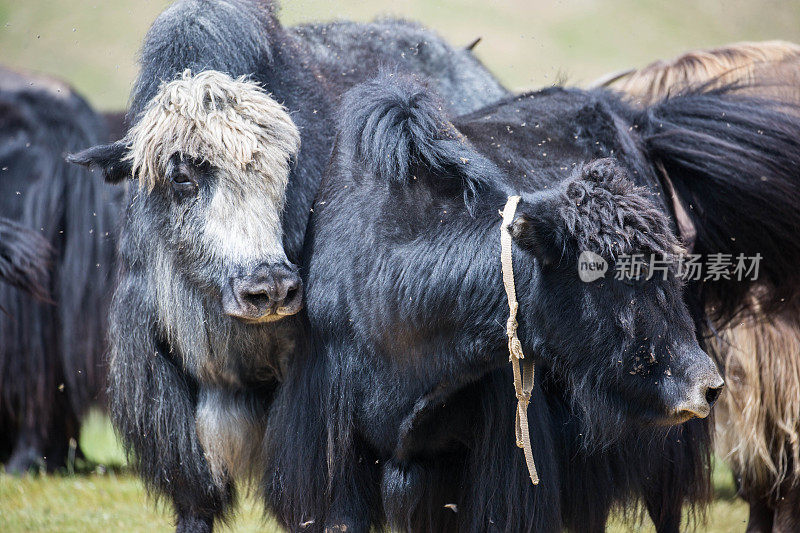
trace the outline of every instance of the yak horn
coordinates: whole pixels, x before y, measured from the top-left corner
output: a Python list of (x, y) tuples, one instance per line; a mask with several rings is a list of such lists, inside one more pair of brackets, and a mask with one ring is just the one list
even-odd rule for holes
[(628, 68), (630, 69), (626, 69), (606, 74), (597, 79), (588, 85), (588, 89), (593, 89), (597, 88), (606, 87), (619, 80), (635, 72), (637, 70), (633, 68)]
[(481, 42), (482, 38), (483, 37), (478, 37), (463, 49), (466, 51), (471, 52), (472, 52), (475, 47)]

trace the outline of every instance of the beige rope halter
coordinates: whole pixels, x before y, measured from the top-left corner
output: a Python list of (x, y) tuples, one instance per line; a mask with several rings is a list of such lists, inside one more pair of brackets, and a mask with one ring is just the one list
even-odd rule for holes
[(510, 315), (507, 322), (507, 329), (509, 353), (509, 359), (512, 364), (516, 397), (518, 401), (515, 426), (516, 440), (517, 446), (523, 449), (528, 471), (533, 484), (538, 485), (539, 479), (533, 457), (528, 423), (527, 408), (529, 404), (534, 383), (534, 361), (525, 360), (521, 343), (517, 335), (518, 324), (516, 318), (519, 305), (516, 298), (516, 294), (512, 258), (512, 238), (508, 228), (513, 220), (520, 196), (510, 196), (502, 213), (503, 219), (501, 227), (501, 257), (503, 281), (508, 300)]

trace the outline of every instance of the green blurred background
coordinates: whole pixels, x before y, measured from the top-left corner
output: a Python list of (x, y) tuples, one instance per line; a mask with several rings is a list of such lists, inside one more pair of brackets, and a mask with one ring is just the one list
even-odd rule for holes
[[(368, 20), (380, 14), (394, 14), (413, 18), (430, 25), (455, 44), (467, 44), (480, 35), (483, 39), (476, 52), (504, 82), (514, 89), (534, 88), (551, 83), (562, 75), (572, 83), (588, 82), (609, 71), (642, 65), (656, 58), (672, 56), (689, 49), (718, 45), (741, 40), (783, 39), (800, 41), (800, 3), (795, 0), (583, 0), (561, 1), (537, 0), (288, 0), (283, 2), (282, 19), (287, 23), (338, 18)], [(102, 110), (123, 108), (135, 73), (135, 59), (140, 41), (153, 18), (169, 3), (161, 0), (0, 0), (0, 50), (4, 64), (40, 70), (66, 78)]]
[[(565, 79), (571, 84), (585, 84), (606, 73), (670, 57), (690, 49), (714, 46), (742, 40), (784, 39), (800, 42), (800, 2), (793, 0), (605, 0), (548, 1), (544, 0), (302, 0), (283, 2), (281, 17), (285, 23), (342, 18), (365, 20), (390, 13), (416, 19), (432, 27), (457, 45), (483, 37), (475, 52), (506, 85), (517, 90), (535, 88)], [(67, 79), (100, 110), (116, 110), (124, 108), (136, 70), (136, 56), (139, 44), (153, 18), (169, 3), (162, 0), (0, 0), (0, 61), (6, 65), (44, 72)], [(105, 416), (95, 412), (86, 423), (79, 442), (89, 460), (77, 462), (69, 471), (53, 476), (34, 476), (21, 480), (0, 474), (0, 531), (168, 531), (171, 526), (168, 510), (147, 500), (137, 479), (123, 467), (124, 459)], [(743, 531), (747, 514), (745, 506), (735, 498), (730, 472), (720, 466), (714, 475), (718, 498), (710, 512), (707, 523), (697, 529), (715, 532)], [(247, 499), (243, 511), (232, 523), (233, 531), (271, 530), (275, 527), (262, 521), (258, 508)], [(649, 525), (629, 525), (618, 520), (612, 526), (612, 531), (651, 531)]]

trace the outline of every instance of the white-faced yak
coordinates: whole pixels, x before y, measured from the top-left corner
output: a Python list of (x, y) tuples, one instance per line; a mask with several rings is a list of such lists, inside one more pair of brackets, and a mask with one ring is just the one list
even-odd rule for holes
[(118, 190), (91, 178), (88, 171), (65, 163), (63, 154), (108, 139), (104, 121), (72, 88), (59, 80), (0, 68), (0, 209), (3, 215), (38, 233), (52, 250), (51, 275), (43, 288), (51, 301), (38, 301), (3, 283), (0, 290), (0, 347), (0, 459), (8, 472), (23, 473), (34, 467), (51, 470), (64, 466), (77, 437), (80, 418), (90, 405), (103, 404), (105, 384), (102, 361), (114, 259), (114, 222), (121, 198)]
[[(682, 267), (647, 262), (651, 274), (632, 279), (615, 275), (630, 257), (673, 256), (678, 253), (676, 207), (661, 181), (658, 167), (664, 165), (698, 229), (694, 248), (702, 253), (761, 254), (762, 305), (775, 305), (782, 288), (797, 284), (799, 209), (800, 121), (773, 102), (743, 98), (722, 90), (682, 94), (639, 110), (626, 106), (613, 94), (555, 87), (513, 98), (450, 122), (431, 92), (414, 81), (393, 74), (357, 87), (344, 97), (335, 151), (315, 202), (307, 236), (303, 267), (312, 350), (306, 358), (296, 357), (274, 401), (269, 423), (273, 508), (289, 530), (368, 532), (373, 526), (413, 531), (603, 531), (611, 507), (641, 500), (660, 531), (679, 531), (683, 502), (703, 503), (709, 495), (709, 426), (704, 418), (720, 393), (722, 380), (695, 336), (704, 317), (696, 286), (675, 279)], [(515, 440), (515, 399), (505, 329), (509, 311), (501, 273), (500, 214), (509, 194), (522, 195), (512, 223), (514, 277), (519, 305), (519, 336), (525, 355), (536, 362), (535, 386), (528, 411), (533, 454), (541, 483), (533, 485)], [(577, 277), (581, 252), (598, 253), (609, 267), (606, 276), (586, 284)], [(742, 281), (738, 288), (723, 280), (742, 299), (754, 282)]]
[[(757, 299), (748, 300), (744, 309), (723, 307), (712, 297), (705, 302), (706, 311), (713, 319), (705, 333), (711, 352), (724, 367), (729, 387), (716, 410), (715, 451), (733, 468), (740, 494), (750, 505), (749, 531), (795, 531), (800, 529), (800, 374), (800, 308), (791, 305), (776, 311), (760, 306)], [(612, 79), (608, 83), (634, 105), (642, 105), (694, 87), (700, 90), (707, 90), (733, 83), (732, 90), (740, 94), (776, 99), (788, 104), (785, 110), (797, 114), (800, 108), (800, 45), (781, 41), (734, 44), (714, 49), (692, 51), (669, 61), (659, 61)]]
[[(236, 481), (259, 483), (264, 473), (263, 442), (271, 398), (291, 359), (307, 351), (307, 333), (299, 314), (303, 290), (297, 269), (311, 205), (331, 151), (334, 134), (332, 109), (346, 88), (376, 73), (379, 63), (409, 71), (434, 72), (427, 62), (470, 54), (452, 49), (435, 35), (415, 25), (395, 21), (389, 25), (398, 35), (373, 34), (380, 42), (398, 41), (391, 46), (372, 46), (347, 24), (316, 27), (341, 31), (341, 37), (303, 42), (308, 29), (286, 30), (278, 23), (272, 2), (240, 0), (183, 0), (172, 5), (155, 22), (143, 43), (140, 74), (132, 92), (131, 129), (121, 142), (89, 149), (71, 157), (72, 162), (101, 168), (108, 182), (126, 182), (133, 175), (119, 245), (119, 277), (111, 308), (109, 382), (112, 419), (150, 493), (167, 498), (176, 510), (178, 531), (208, 531), (233, 508)], [(506, 93), (474, 58), (466, 58), (456, 75), (443, 64), (439, 81), (448, 94), (473, 96), (453, 98), (454, 112), (467, 112)], [(384, 53), (347, 78), (326, 55), (340, 53)]]

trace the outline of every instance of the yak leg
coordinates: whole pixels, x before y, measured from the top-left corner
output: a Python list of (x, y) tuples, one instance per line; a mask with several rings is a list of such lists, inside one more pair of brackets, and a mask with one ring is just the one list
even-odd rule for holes
[(150, 490), (167, 496), (172, 502), (177, 519), (177, 531), (184, 533), (207, 533), (212, 531), (214, 522), (228, 510), (234, 500), (234, 491), (230, 481), (213, 477), (197, 435), (195, 414), (196, 406), (196, 392), (190, 378), (183, 373), (159, 351), (145, 361), (132, 364), (121, 364), (118, 357), (112, 358), (110, 391), (113, 419), (132, 455), (134, 463), (145, 484)]
[(785, 490), (781, 490), (781, 496), (776, 503), (775, 510), (773, 527), (772, 531), (775, 533), (793, 532), (800, 531), (800, 486), (796, 485)]
[(15, 425), (9, 420), (2, 416), (2, 409), (0, 409), (0, 463), (6, 464), (8, 460), (13, 452), (16, 439), (17, 429)]
[(645, 503), (649, 516), (655, 525), (657, 533), (679, 533), (682, 515), (682, 506), (681, 502), (673, 502), (665, 503), (658, 494), (654, 495), (651, 493), (645, 496)]
[(6, 464), (6, 471), (12, 474), (21, 475), (44, 466), (48, 471), (52, 472), (67, 465), (71, 440), (77, 439), (79, 423), (75, 415), (67, 404), (64, 397), (59, 395), (53, 398), (52, 408), (45, 413), (39, 413), (36, 421), (26, 421), (18, 429), (11, 454)]
[(81, 451), (77, 441), (80, 433), (80, 421), (64, 395), (58, 395), (59, 407), (55, 409), (54, 415), (47, 430), (43, 444), (46, 468), (48, 472), (67, 466), (74, 467), (74, 465), (69, 465), (74, 459), (82, 457)]
[(172, 503), (177, 519), (177, 531), (204, 533), (212, 531), (214, 521), (225, 513), (234, 501), (233, 485), (227, 480), (214, 479), (197, 435), (195, 414), (197, 397), (197, 384), (166, 356), (167, 350), (149, 339), (142, 339), (142, 333), (134, 330), (111, 336), (116, 342), (112, 352), (109, 378), (110, 384), (109, 391), (112, 419), (130, 453), (130, 457), (149, 491), (166, 496)]
[(770, 497), (763, 497), (747, 498), (750, 512), (746, 533), (786, 533), (800, 531), (800, 487), (781, 488), (781, 496), (775, 501)]
[(210, 533), (213, 531), (214, 517), (202, 517), (192, 514), (194, 513), (183, 513), (178, 515), (176, 527), (176, 533)]
[(747, 533), (769, 533), (773, 531), (774, 511), (771, 506), (767, 497), (762, 498), (748, 498), (749, 508), (749, 518), (746, 530)]
[(358, 462), (348, 474), (348, 479), (337, 478), (333, 485), (333, 492), (334, 496), (329, 516), (326, 521), (324, 529), (325, 533), (369, 533), (371, 529), (371, 519), (375, 502), (371, 501), (377, 497), (379, 482), (373, 469), (374, 461), (371, 456), (366, 456), (357, 453)]
[(216, 519), (222, 517), (236, 499), (232, 483), (226, 479), (214, 479), (197, 433), (196, 420), (199, 386), (196, 380), (184, 370), (179, 358), (151, 326), (157, 314), (143, 293), (144, 281), (130, 275), (121, 277), (114, 299), (109, 325), (109, 338), (111, 342), (109, 370), (109, 393), (110, 415), (125, 445), (131, 460), (149, 492), (164, 496), (172, 503), (177, 519), (177, 531), (210, 533)]
[(212, 531), (214, 521), (228, 510), (234, 499), (233, 485), (227, 480), (214, 479), (197, 435), (195, 418), (197, 385), (163, 354), (162, 350), (143, 352), (144, 359), (137, 357), (133, 360), (120, 352), (118, 347), (112, 358), (110, 372), (110, 394), (112, 418), (132, 454), (132, 459), (148, 489), (167, 496), (172, 502), (177, 518), (177, 531), (184, 533), (207, 533)]
[(267, 462), (264, 480), (264, 491), (267, 507), (288, 531), (307, 533), (369, 533), (372, 524), (379, 525), (382, 517), (380, 497), (380, 467), (376, 456), (355, 433), (351, 417), (343, 422), (336, 415), (346, 418), (350, 411), (339, 413), (331, 409), (334, 402), (351, 405), (347, 389), (336, 386), (335, 372), (329, 366), (334, 357), (321, 352), (309, 357), (301, 352), (289, 368), (272, 404), (267, 422), (265, 445)]
[(41, 437), (35, 429), (29, 428), (20, 428), (17, 434), (16, 440), (13, 446), (13, 450), (5, 466), (6, 473), (17, 475), (23, 475), (33, 470), (38, 466), (44, 466), (44, 455), (42, 441)]
[(405, 462), (391, 460), (384, 464), (382, 475), (381, 486), (384, 509), (390, 525), (404, 531), (435, 531), (443, 533), (459, 531), (457, 512), (460, 498), (456, 480), (452, 478), (452, 472), (458, 472), (456, 465), (450, 464), (454, 461), (447, 457), (438, 457), (435, 459), (422, 462)]

